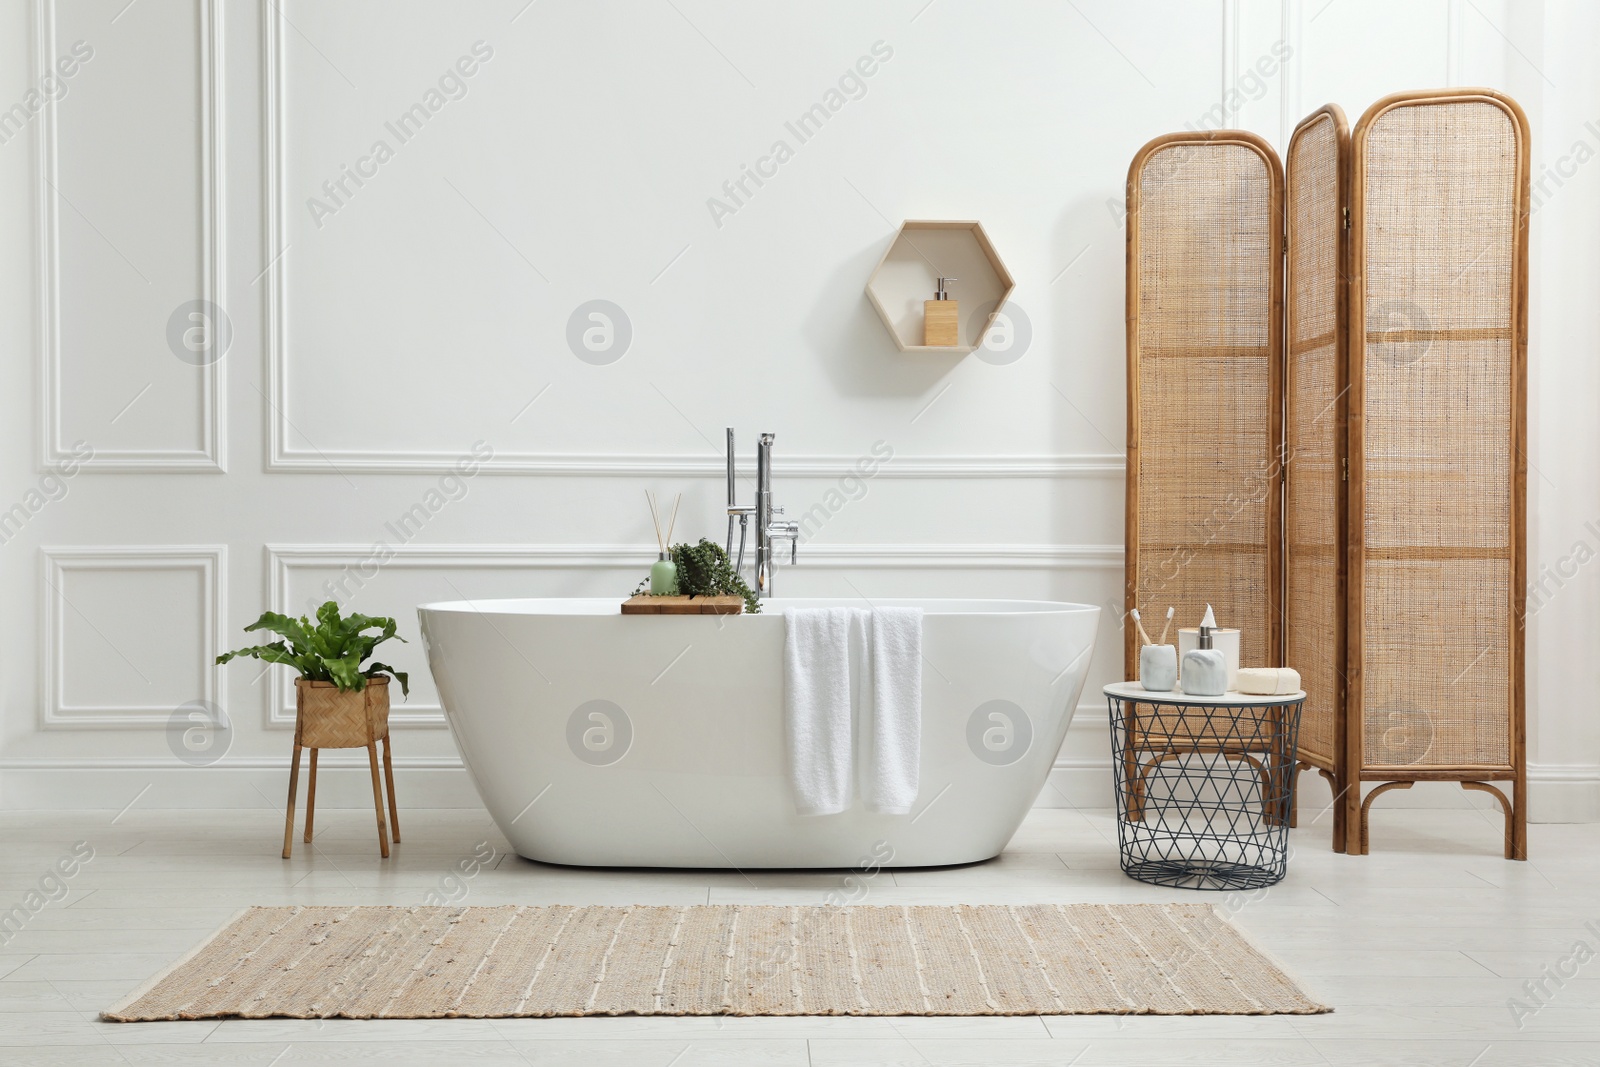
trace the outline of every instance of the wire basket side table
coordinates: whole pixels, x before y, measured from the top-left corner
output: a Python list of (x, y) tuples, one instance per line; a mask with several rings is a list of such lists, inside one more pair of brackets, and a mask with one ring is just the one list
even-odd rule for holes
[(1147, 691), (1135, 681), (1105, 686), (1109, 709), (1121, 868), (1129, 877), (1152, 884), (1203, 890), (1257, 889), (1278, 883), (1286, 874), (1296, 766), (1296, 741), (1305, 692), (1265, 697), (1231, 693), (1216, 698)]

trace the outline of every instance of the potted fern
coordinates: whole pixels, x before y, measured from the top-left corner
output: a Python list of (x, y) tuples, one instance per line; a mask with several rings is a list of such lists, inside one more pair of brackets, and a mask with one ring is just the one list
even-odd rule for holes
[(289, 666), (297, 670), (297, 744), (309, 747), (364, 747), (387, 736), (390, 676), (400, 682), (404, 697), (409, 695), (408, 674), (378, 661), (369, 661), (377, 645), (398, 637), (395, 619), (357, 614), (342, 617), (337, 602), (329, 600), (317, 610), (315, 621), (302, 615), (299, 619), (265, 611), (256, 622), (245, 628), (246, 632), (265, 631), (279, 635), (283, 640), (239, 649), (217, 656), (218, 665), (240, 656)]

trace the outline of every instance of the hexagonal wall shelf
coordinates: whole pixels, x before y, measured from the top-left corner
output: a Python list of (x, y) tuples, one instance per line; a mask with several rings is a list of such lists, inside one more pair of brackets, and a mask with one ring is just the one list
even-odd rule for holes
[[(867, 283), (867, 296), (901, 351), (932, 353), (968, 353), (976, 348), (1016, 285), (980, 224), (975, 221), (908, 220), (903, 223)], [(959, 301), (959, 336), (963, 343), (952, 347), (923, 345), (924, 301), (932, 299), (940, 276), (959, 279), (948, 287), (951, 298)]]

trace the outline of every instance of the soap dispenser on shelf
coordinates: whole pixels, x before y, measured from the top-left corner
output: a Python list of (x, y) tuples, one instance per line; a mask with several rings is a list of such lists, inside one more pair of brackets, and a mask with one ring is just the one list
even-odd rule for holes
[(959, 345), (959, 301), (951, 299), (948, 294), (948, 284), (960, 279), (940, 276), (938, 280), (934, 299), (925, 301), (924, 339), (923, 344), (928, 347), (954, 347)]

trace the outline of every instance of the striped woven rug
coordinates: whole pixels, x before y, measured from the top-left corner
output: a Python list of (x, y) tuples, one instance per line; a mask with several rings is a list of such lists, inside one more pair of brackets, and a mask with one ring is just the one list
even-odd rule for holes
[(248, 909), (102, 1017), (121, 1022), (237, 1017), (347, 1018), (528, 1017), (599, 1015), (740, 1015), (1307, 1014), (1325, 1011), (1208, 904), (828, 907), (712, 906), (281, 907)]

